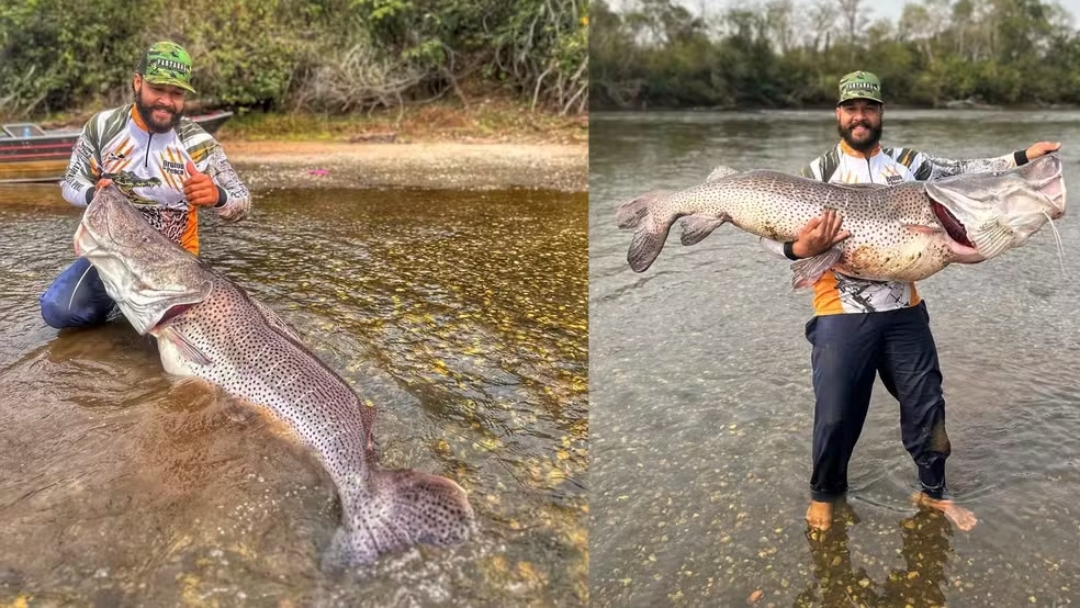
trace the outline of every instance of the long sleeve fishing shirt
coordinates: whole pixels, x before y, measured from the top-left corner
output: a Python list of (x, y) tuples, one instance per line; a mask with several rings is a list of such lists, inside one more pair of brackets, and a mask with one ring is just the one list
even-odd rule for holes
[(63, 197), (75, 206), (86, 207), (92, 200), (97, 182), (104, 178), (110, 178), (154, 228), (195, 255), (199, 254), (198, 207), (185, 200), (183, 183), (189, 176), (185, 166), (189, 159), (199, 171), (209, 175), (218, 188), (218, 203), (213, 207), (224, 220), (237, 221), (246, 216), (251, 204), (251, 195), (228, 161), (220, 144), (196, 123), (184, 116), (175, 128), (165, 133), (153, 133), (147, 129), (133, 102), (132, 103), (95, 114), (84, 127), (75, 145), (62, 186)]

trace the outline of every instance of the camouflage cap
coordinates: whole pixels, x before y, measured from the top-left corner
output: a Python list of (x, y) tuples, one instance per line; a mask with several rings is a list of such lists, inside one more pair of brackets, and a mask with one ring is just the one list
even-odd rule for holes
[(136, 71), (148, 82), (153, 84), (177, 86), (195, 94), (195, 90), (190, 83), (192, 64), (191, 57), (184, 48), (172, 42), (162, 41), (150, 46), (140, 59)]
[(879, 78), (874, 74), (864, 71), (855, 71), (842, 77), (839, 83), (839, 98), (837, 104), (853, 99), (865, 99), (884, 104), (881, 94), (881, 84)]

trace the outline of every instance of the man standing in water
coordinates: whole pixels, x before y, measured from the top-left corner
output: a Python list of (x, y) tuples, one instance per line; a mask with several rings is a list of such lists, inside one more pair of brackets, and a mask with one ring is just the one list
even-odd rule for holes
[[(236, 222), (246, 216), (250, 207), (250, 194), (227, 160), (218, 142), (197, 124), (182, 116), (186, 94), (195, 92), (191, 85), (192, 59), (182, 47), (171, 42), (156, 42), (142, 55), (132, 80), (134, 103), (98, 113), (89, 120), (76, 143), (62, 187), (63, 198), (78, 207), (88, 206), (97, 190), (110, 184), (116, 186), (158, 231), (197, 256), (199, 252), (198, 208), (214, 208), (223, 219)], [(55, 328), (92, 326), (105, 322), (114, 306), (94, 268), (81, 257), (61, 273), (40, 298), (41, 313), (47, 324)]]
[[(961, 529), (970, 530), (977, 521), (970, 511), (945, 498), (945, 462), (952, 449), (945, 428), (945, 407), (938, 358), (926, 308), (913, 283), (866, 281), (827, 271), (814, 286), (814, 316), (806, 325), (806, 337), (811, 344), (815, 408), (812, 448), (813, 467), (810, 482), (812, 498), (806, 517), (811, 528), (826, 529), (832, 525), (833, 503), (847, 491), (847, 467), (865, 421), (876, 372), (890, 394), (899, 401), (902, 442), (917, 466), (921, 491), (913, 497), (917, 504), (940, 510)], [(841, 142), (803, 168), (801, 176), (825, 182), (893, 184), (913, 180), (930, 180), (966, 172), (1008, 169), (1060, 148), (1060, 143), (1041, 142), (998, 158), (961, 160), (935, 158), (913, 149), (881, 147), (884, 107), (879, 79), (869, 72), (856, 71), (840, 79), (836, 119)], [(792, 260), (815, 257), (851, 235), (841, 229), (842, 218), (830, 211), (808, 223), (793, 242), (761, 241), (766, 248)]]

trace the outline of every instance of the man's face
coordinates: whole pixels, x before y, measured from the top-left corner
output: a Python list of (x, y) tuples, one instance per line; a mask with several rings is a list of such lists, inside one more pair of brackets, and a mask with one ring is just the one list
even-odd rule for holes
[(150, 131), (156, 133), (164, 133), (174, 128), (181, 118), (185, 99), (186, 90), (170, 85), (160, 85), (147, 82), (140, 75), (136, 74), (133, 85), (135, 92), (135, 102), (140, 115)]
[(872, 150), (878, 143), (881, 138), (884, 112), (882, 104), (869, 100), (855, 99), (846, 101), (839, 105), (836, 110), (838, 130), (844, 141), (853, 149), (865, 152)]

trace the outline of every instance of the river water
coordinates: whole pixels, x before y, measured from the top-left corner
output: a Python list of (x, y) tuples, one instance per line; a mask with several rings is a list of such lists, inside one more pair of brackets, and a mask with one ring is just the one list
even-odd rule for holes
[[(971, 532), (958, 531), (945, 518), (913, 508), (908, 497), (917, 490), (915, 468), (900, 442), (898, 406), (877, 380), (869, 415), (851, 463), (845, 519), (824, 536), (808, 534), (804, 516), (808, 501), (813, 400), (805, 325), (811, 314), (810, 293), (791, 291), (788, 262), (760, 249), (757, 238), (726, 224), (695, 247), (682, 247), (674, 235), (650, 270), (636, 275), (625, 263), (630, 236), (613, 222), (618, 204), (652, 189), (681, 189), (700, 182), (716, 165), (796, 171), (838, 141), (832, 111), (797, 112), (598, 114), (590, 116), (590, 598), (595, 606), (740, 606), (753, 599), (760, 606), (1064, 606), (1080, 598), (1080, 564), (1075, 560), (1080, 524), (1080, 352), (1077, 348), (1080, 265), (1076, 252), (1080, 229), (1074, 208), (1058, 223), (1065, 250), (1063, 277), (1051, 231), (1046, 227), (1022, 248), (977, 266), (950, 268), (918, 285), (928, 307), (943, 369), (948, 431), (954, 449), (946, 467), (950, 489), (980, 520)], [(903, 145), (953, 159), (998, 156), (1043, 140), (1061, 141), (1068, 189), (1080, 193), (1080, 113), (894, 111), (886, 111), (884, 145)]]
[(57, 331), (43, 324), (36, 298), (73, 257), (71, 240), (81, 211), (62, 202), (54, 185), (0, 191), (0, 572), (0, 605), (60, 606), (565, 606), (582, 604), (587, 593), (586, 465), (587, 419), (587, 197), (583, 194), (523, 191), (486, 192), (371, 190), (257, 192), (253, 216), (230, 226), (206, 213), (202, 225), (203, 258), (280, 313), (322, 360), (359, 388), (379, 410), (375, 434), (385, 467), (409, 467), (452, 478), (466, 489), (480, 522), (480, 535), (455, 549), (417, 549), (383, 558), (373, 569), (335, 578), (319, 572), (318, 562), (340, 520), (334, 492), (313, 458), (283, 441), (258, 420), (241, 422), (222, 414), (210, 395), (176, 385), (163, 372), (152, 341), (139, 337), (123, 318), (98, 329)]

